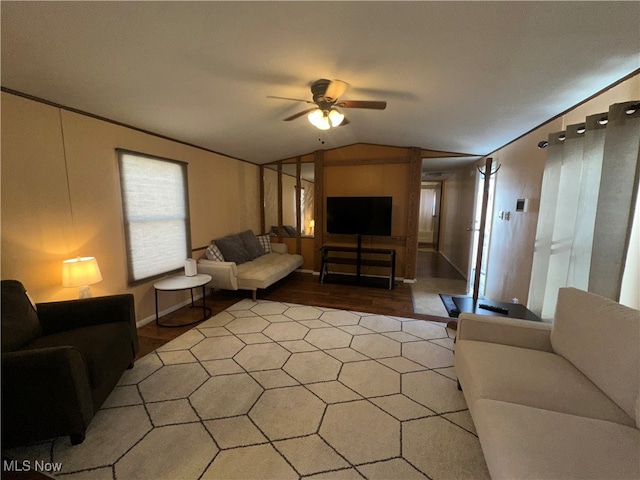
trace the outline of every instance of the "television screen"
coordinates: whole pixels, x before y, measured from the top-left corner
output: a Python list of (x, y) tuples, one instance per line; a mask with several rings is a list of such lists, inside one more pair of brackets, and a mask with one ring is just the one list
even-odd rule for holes
[(327, 219), (327, 232), (334, 234), (353, 234), (387, 236), (391, 236), (392, 200), (391, 196), (385, 197), (327, 197), (326, 215)]

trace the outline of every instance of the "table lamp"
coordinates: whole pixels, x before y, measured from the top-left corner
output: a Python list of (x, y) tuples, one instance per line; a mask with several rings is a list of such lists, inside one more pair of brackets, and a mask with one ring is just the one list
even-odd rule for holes
[(89, 285), (102, 281), (102, 276), (97, 262), (95, 257), (78, 257), (62, 261), (62, 281), (63, 287), (79, 287), (79, 298), (90, 298), (92, 295)]

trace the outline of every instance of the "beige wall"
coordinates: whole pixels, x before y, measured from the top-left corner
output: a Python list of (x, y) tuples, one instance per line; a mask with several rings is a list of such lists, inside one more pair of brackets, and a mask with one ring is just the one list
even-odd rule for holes
[[(494, 203), (492, 221), (492, 230), (490, 242), (485, 296), (493, 300), (510, 302), (515, 297), (522, 303), (527, 304), (532, 265), (543, 171), (546, 159), (546, 150), (537, 148), (538, 141), (546, 140), (550, 133), (562, 130), (568, 125), (583, 122), (588, 115), (607, 111), (610, 104), (640, 99), (640, 76), (635, 76), (533, 131), (510, 144), (490, 154), (495, 166), (502, 165), (496, 176)], [(455, 174), (444, 182), (442, 209), (442, 230), (440, 236), (440, 250), (465, 277), (468, 270), (471, 235), (467, 230), (473, 217), (473, 210), (475, 198), (476, 166), (484, 166), (485, 160), (481, 159), (473, 166), (459, 169)], [(516, 201), (519, 197), (529, 199), (529, 212), (515, 212)], [(509, 221), (498, 219), (498, 211), (511, 212)]]
[[(487, 220), (492, 222), (492, 226), (489, 251), (485, 297), (500, 301), (510, 301), (516, 297), (521, 304), (527, 301), (532, 264), (543, 171), (546, 158), (546, 150), (537, 148), (538, 142), (547, 138), (548, 134), (562, 129), (561, 119), (551, 122), (519, 140), (491, 155), (495, 164), (501, 166), (496, 176), (493, 217)], [(515, 212), (516, 202), (520, 198), (529, 199), (529, 212)], [(498, 219), (498, 211), (511, 212), (509, 221)]]
[[(259, 168), (254, 165), (130, 129), (2, 92), (2, 148), (1, 185), (2, 214), (1, 275), (3, 279), (13, 278), (21, 280), (37, 302), (77, 298), (77, 289), (61, 287), (61, 260), (79, 255), (97, 257), (104, 281), (91, 286), (94, 296), (130, 292), (135, 295), (138, 321), (154, 314), (154, 292), (151, 281), (134, 287), (127, 286), (126, 264), (120, 190), (115, 149), (120, 148), (188, 162), (192, 248), (206, 246), (212, 238), (250, 228), (257, 232), (260, 227), (259, 198)], [(160, 310), (168, 308), (186, 299), (185, 294), (161, 293)], [(61, 125), (64, 131), (64, 146)]]

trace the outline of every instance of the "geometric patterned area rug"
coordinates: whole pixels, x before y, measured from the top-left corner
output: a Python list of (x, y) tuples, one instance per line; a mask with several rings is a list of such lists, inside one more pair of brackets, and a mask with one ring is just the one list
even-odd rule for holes
[(252, 302), (246, 298), (136, 362), (134, 369), (128, 370), (87, 429), (85, 442), (72, 447), (67, 436), (35, 445), (3, 451), (4, 456), (29, 465), (48, 465), (54, 478), (103, 480), (279, 479), (464, 479), (490, 478), (463, 394), (457, 390), (453, 365), (453, 333), (442, 324), (410, 319), (267, 301)]

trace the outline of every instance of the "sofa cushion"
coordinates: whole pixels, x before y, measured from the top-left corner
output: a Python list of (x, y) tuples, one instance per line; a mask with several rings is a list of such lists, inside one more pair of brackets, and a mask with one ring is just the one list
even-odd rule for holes
[(251, 229), (243, 232), (242, 231), (239, 235), (246, 249), (249, 254), (250, 260), (252, 260), (260, 256), (264, 255), (265, 251), (258, 239)]
[(269, 253), (257, 258), (254, 260), (238, 266), (238, 287), (241, 289), (250, 289), (265, 288), (277, 281), (283, 278), (301, 266), (303, 262), (303, 258), (299, 255), (295, 254), (287, 254)]
[(640, 430), (610, 422), (493, 400), (481, 399), (477, 403), (473, 413), (473, 418), (492, 479), (598, 479), (640, 479)]
[(77, 348), (86, 360), (90, 385), (94, 389), (102, 388), (113, 375), (113, 371), (119, 377), (127, 366), (133, 359), (133, 351), (131, 343), (131, 333), (130, 326), (124, 322), (115, 322), (74, 329), (40, 337), (27, 344), (24, 349), (36, 349), (59, 346), (71, 346)]
[(512, 346), (467, 340), (456, 342), (455, 361), (456, 371), (471, 411), (475, 408), (474, 402), (482, 398), (517, 403), (534, 407), (614, 422), (634, 426), (634, 420), (630, 417), (583, 374), (568, 361), (557, 354)]
[(238, 234), (233, 234), (215, 240), (214, 242), (220, 250), (225, 260), (229, 262), (234, 262), (239, 265), (250, 260), (250, 255), (245, 246), (244, 243)]
[(2, 352), (8, 352), (18, 350), (37, 337), (41, 335), (42, 331), (41, 325), (38, 319), (37, 313), (23, 286), (19, 281), (13, 280), (3, 280), (1, 284), (1, 318)]
[(570, 361), (631, 417), (635, 417), (635, 404), (640, 388), (640, 315), (638, 311), (597, 295), (572, 288), (562, 288), (559, 292), (557, 305), (551, 337), (551, 343), (554, 351)]

